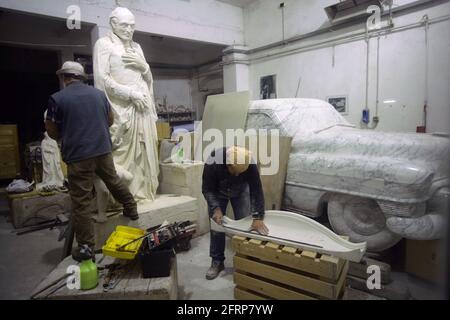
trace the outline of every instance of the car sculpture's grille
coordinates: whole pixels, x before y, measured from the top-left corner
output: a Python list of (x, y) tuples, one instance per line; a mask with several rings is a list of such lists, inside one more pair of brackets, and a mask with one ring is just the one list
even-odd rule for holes
[(384, 214), (388, 215), (403, 216), (407, 217), (424, 215), (425, 211), (425, 203), (404, 204), (390, 201), (378, 200), (377, 202)]

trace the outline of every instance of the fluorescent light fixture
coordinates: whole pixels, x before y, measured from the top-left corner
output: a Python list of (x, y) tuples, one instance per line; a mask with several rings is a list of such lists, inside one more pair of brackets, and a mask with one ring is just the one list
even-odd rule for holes
[(384, 100), (383, 103), (387, 104), (391, 104), (396, 103), (396, 100)]

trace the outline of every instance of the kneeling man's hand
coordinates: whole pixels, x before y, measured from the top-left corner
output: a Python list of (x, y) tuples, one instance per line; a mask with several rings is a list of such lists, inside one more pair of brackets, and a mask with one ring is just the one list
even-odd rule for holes
[(264, 223), (263, 220), (258, 219), (254, 219), (252, 224), (250, 228), (250, 230), (255, 230), (262, 235), (268, 235), (269, 231), (267, 227)]
[(217, 224), (222, 225), (223, 212), (222, 212), (220, 208), (216, 208), (214, 211), (212, 218)]

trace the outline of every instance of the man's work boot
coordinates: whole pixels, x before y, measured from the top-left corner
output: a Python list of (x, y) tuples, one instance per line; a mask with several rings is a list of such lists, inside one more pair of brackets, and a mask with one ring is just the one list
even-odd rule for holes
[(134, 208), (128, 209), (124, 209), (123, 211), (123, 215), (126, 217), (130, 218), (132, 220), (138, 220), (139, 218), (139, 217), (136, 206), (135, 208)]
[[(80, 247), (76, 247), (78, 248), (73, 248), (71, 254), (73, 259), (78, 262), (81, 262), (87, 259), (86, 253), (83, 253)], [(92, 261), (95, 262), (96, 260), (94, 252), (94, 247), (89, 247), (92, 253), (91, 254)]]
[(224, 263), (220, 261), (214, 261), (213, 259), (211, 266), (208, 270), (206, 274), (206, 279), (208, 280), (212, 280), (216, 278), (224, 268)]

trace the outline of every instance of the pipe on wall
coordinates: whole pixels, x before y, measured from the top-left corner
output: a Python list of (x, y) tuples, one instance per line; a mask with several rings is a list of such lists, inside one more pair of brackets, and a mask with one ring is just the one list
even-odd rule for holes
[[(314, 50), (335, 46), (357, 41), (366, 40), (366, 31), (362, 31), (354, 34), (341, 36), (331, 39), (321, 41), (316, 43), (303, 46), (287, 50), (282, 52), (272, 53), (257, 57), (250, 57), (250, 62), (261, 61), (271, 59), (278, 57), (282, 57), (299, 53)], [(422, 27), (424, 22), (420, 21), (419, 22), (413, 23), (399, 27), (385, 27), (373, 33), (369, 34), (369, 38), (376, 37), (409, 30)], [(429, 25), (446, 21), (450, 20), (450, 15), (447, 15), (434, 18), (429, 20)]]
[[(283, 40), (259, 47), (251, 49), (246, 52), (248, 54), (252, 54), (273, 49), (280, 47), (320, 35), (326, 33), (335, 31), (355, 24), (360, 23), (360, 21), (356, 21), (346, 22), (344, 21), (339, 23), (325, 27), (320, 28), (312, 32), (305, 34), (292, 37), (288, 39), (283, 39)], [(435, 5), (442, 3), (450, 2), (450, 0), (417, 0), (417, 1), (397, 7), (386, 12), (381, 15), (382, 17), (387, 16), (391, 19), (394, 14), (400, 14), (409, 10), (417, 8), (433, 3)]]

